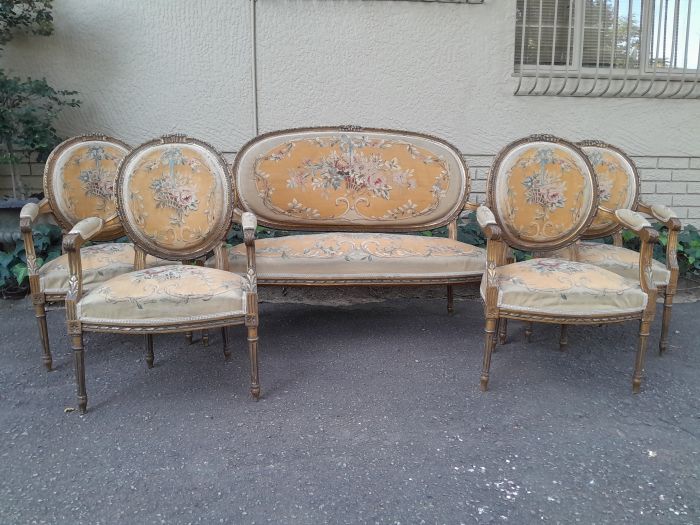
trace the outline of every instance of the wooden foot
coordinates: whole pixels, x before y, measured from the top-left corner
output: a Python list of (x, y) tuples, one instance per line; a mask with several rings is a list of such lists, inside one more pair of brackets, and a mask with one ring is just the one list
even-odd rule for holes
[(566, 351), (567, 345), (568, 347), (568, 325), (562, 324), (561, 327), (560, 335), (559, 346), (560, 351)]
[(78, 405), (79, 411), (82, 414), (86, 413), (88, 400), (86, 390), (84, 352), (83, 341), (82, 334), (71, 335), (72, 343), (72, 348), (74, 356), (74, 369), (76, 381)]
[(450, 314), (454, 312), (454, 290), (452, 285), (448, 285), (447, 288), (447, 309)]
[(533, 324), (532, 322), (528, 322), (526, 323), (525, 334), (526, 342), (530, 343), (532, 338), (533, 330)]
[(222, 327), (221, 332), (223, 344), (223, 351), (224, 357), (226, 361), (230, 360), (231, 352), (229, 347), (228, 328), (226, 327)]
[(507, 322), (508, 322), (507, 318), (501, 318), (499, 321), (498, 340), (498, 344), (502, 345), (506, 344), (507, 340)]
[(187, 342), (191, 345), (193, 342), (193, 333), (190, 331), (189, 331), (185, 334)]
[(44, 303), (34, 304), (35, 312), (35, 316), (37, 320), (42, 348), (42, 361), (47, 371), (52, 371), (52, 357), (50, 347), (46, 315), (45, 307)]
[(649, 320), (642, 320), (640, 323), (638, 350), (636, 356), (633, 378), (633, 393), (639, 393), (641, 387), (642, 377), (644, 369), (644, 363), (648, 337), (649, 333)]
[(153, 334), (145, 334), (146, 350), (146, 363), (148, 369), (152, 369), (154, 365), (154, 353)]
[(203, 330), (202, 333), (202, 342), (203, 346), (208, 347), (209, 345), (209, 334), (208, 330)]
[(492, 353), (495, 346), (497, 319), (495, 318), (486, 318), (484, 352), (480, 382), (480, 387), (482, 391), (487, 391), (488, 386), (491, 358)]
[(250, 391), (252, 396), (255, 400), (259, 399), (261, 390), (259, 382), (257, 349), (258, 343), (258, 326), (248, 326), (248, 333), (249, 355), (251, 371), (251, 382)]
[(659, 350), (660, 354), (665, 353), (668, 348), (668, 336), (671, 317), (673, 299), (674, 293), (666, 293), (664, 300), (662, 319), (661, 334), (659, 344)]

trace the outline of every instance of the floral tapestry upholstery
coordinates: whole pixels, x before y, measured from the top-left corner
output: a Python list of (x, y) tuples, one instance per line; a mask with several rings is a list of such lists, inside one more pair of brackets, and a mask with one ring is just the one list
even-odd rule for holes
[[(498, 288), (498, 307), (509, 310), (545, 314), (581, 316), (630, 313), (643, 311), (647, 302), (647, 296), (636, 281), (630, 280), (591, 264), (554, 259), (532, 259), (530, 260), (497, 267), (495, 271), (495, 278)], [(485, 298), (487, 276), (483, 277), (480, 295)]]
[(126, 325), (135, 323), (159, 325), (196, 320), (213, 320), (245, 315), (245, 294), (250, 288), (245, 277), (218, 269), (185, 265), (167, 265), (123, 274), (96, 287), (81, 299), (77, 305), (78, 319), (85, 322), (105, 323)]
[(489, 196), (496, 219), (506, 235), (509, 244), (522, 249), (548, 249), (564, 244), (584, 230), (591, 218), (596, 201), (594, 193), (595, 179), (583, 155), (577, 150), (565, 144), (546, 141), (527, 141), (512, 145), (502, 153), (492, 171), (489, 183)]
[(180, 259), (201, 255), (212, 249), (214, 244), (222, 239), (231, 219), (231, 207), (232, 191), (225, 162), (210, 148), (194, 143), (156, 143), (141, 146), (127, 157), (120, 171), (118, 193), (122, 223), (132, 239), (148, 253)]
[[(639, 252), (622, 247), (594, 242), (581, 242), (577, 244), (578, 261), (592, 264), (627, 278), (639, 281)], [(656, 286), (666, 286), (670, 279), (670, 272), (664, 264), (652, 258), (652, 277)], [(571, 246), (545, 255), (548, 257), (569, 260), (574, 260), (574, 252)]]
[[(630, 161), (617, 151), (608, 148), (597, 146), (582, 146), (591, 163), (597, 177), (599, 193), (599, 205), (614, 211), (618, 209), (634, 209), (638, 194), (638, 185), (637, 176)], [(585, 234), (588, 238), (601, 237), (612, 234), (620, 228), (615, 221), (596, 216)]]
[(253, 140), (242, 149), (237, 158), (234, 176), (240, 201), (246, 209), (256, 214), (261, 224), (273, 227), (293, 223), (310, 230), (319, 225), (338, 230), (362, 227), (366, 230), (397, 229), (428, 225), (444, 225), (462, 209), (468, 190), (468, 175), (460, 155), (454, 147), (440, 140), (406, 132), (393, 132), (376, 130), (344, 131), (337, 129), (314, 129), (276, 132)]
[[(88, 246), (81, 249), (81, 254), (83, 285), (84, 290), (89, 290), (96, 285), (123, 273), (133, 271), (135, 251), (133, 245), (129, 243), (105, 243)], [(69, 269), (68, 258), (67, 254), (50, 261), (39, 268), (38, 273), (40, 277), (40, 285), (43, 292), (51, 294), (65, 294), (68, 290)], [(146, 267), (158, 266), (167, 262), (149, 255), (146, 259)]]
[[(261, 281), (267, 278), (289, 279), (300, 278), (352, 278), (363, 279), (400, 277), (475, 276), (483, 274), (486, 262), (485, 250), (452, 239), (411, 235), (372, 233), (331, 233), (300, 235), (256, 240), (256, 261), (258, 277)], [(244, 244), (232, 248), (229, 253), (230, 271), (245, 272), (246, 261)]]
[(129, 151), (122, 145), (108, 141), (71, 139), (54, 150), (46, 165), (47, 172), (44, 178), (44, 191), (50, 201), (52, 209), (61, 221), (64, 228), (68, 228), (83, 219), (92, 216), (102, 218), (105, 222), (116, 217), (115, 181), (119, 164)]

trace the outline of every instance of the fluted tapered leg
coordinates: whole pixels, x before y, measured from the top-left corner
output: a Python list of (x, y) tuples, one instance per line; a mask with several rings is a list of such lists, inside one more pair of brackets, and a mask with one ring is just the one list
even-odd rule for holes
[(40, 338), (42, 346), (42, 362), (48, 371), (52, 371), (52, 357), (50, 349), (48, 330), (46, 316), (45, 305), (44, 303), (34, 304), (35, 314), (38, 324)]
[(193, 335), (192, 331), (189, 331), (185, 334), (187, 342), (191, 345), (193, 342)]
[(202, 343), (205, 347), (209, 346), (209, 331), (205, 329), (205, 330), (202, 331)]
[(154, 364), (154, 353), (153, 334), (145, 334), (146, 352), (146, 360), (147, 368), (149, 369), (153, 368)]
[(533, 322), (528, 322), (526, 323), (525, 334), (526, 342), (531, 342), (533, 331)]
[(668, 336), (671, 317), (673, 299), (674, 293), (666, 293), (664, 299), (661, 330), (661, 335), (659, 345), (660, 354), (662, 354), (668, 349)]
[(447, 307), (448, 313), (453, 313), (454, 311), (454, 290), (453, 285), (447, 285)]
[(568, 345), (568, 325), (564, 324), (563, 324), (561, 325), (560, 326), (561, 330), (560, 331), (560, 336), (559, 343), (560, 351), (565, 351)]
[(76, 381), (78, 405), (80, 413), (83, 414), (87, 411), (87, 399), (85, 375), (84, 350), (82, 333), (71, 336), (73, 354), (74, 356), (74, 368)]
[(251, 370), (251, 383), (250, 392), (254, 399), (259, 399), (260, 393), (260, 386), (258, 372), (258, 358), (257, 354), (258, 340), (258, 326), (248, 326), (248, 333), (249, 355)]
[(491, 357), (496, 341), (496, 334), (497, 318), (487, 318), (485, 328), (485, 341), (483, 361), (480, 382), (481, 391), (486, 391), (488, 387), (489, 376)]
[(649, 320), (642, 320), (640, 323), (638, 350), (636, 356), (633, 378), (633, 393), (639, 393), (644, 369), (644, 363), (648, 337), (649, 333)]
[(499, 321), (498, 342), (501, 346), (505, 344), (507, 340), (507, 325), (508, 321), (507, 318), (501, 318)]
[(228, 327), (222, 327), (221, 332), (223, 344), (223, 350), (224, 356), (227, 361), (230, 359), (231, 355), (230, 347), (229, 346)]

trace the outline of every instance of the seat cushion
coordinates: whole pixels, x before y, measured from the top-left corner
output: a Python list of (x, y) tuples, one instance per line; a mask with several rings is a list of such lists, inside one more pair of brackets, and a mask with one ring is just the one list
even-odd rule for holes
[[(135, 252), (132, 243), (102, 243), (81, 248), (81, 259), (83, 275), (83, 290), (89, 290), (98, 284), (119, 275), (133, 270)], [(68, 291), (69, 268), (68, 255), (65, 254), (48, 262), (39, 268), (40, 283), (42, 291), (46, 293), (64, 294)], [(146, 266), (150, 267), (173, 263), (151, 256), (146, 257)]]
[[(630, 313), (643, 311), (647, 302), (647, 296), (637, 282), (591, 264), (554, 259), (543, 258), (514, 263), (496, 268), (496, 280), (499, 289), (498, 298), (498, 307), (510, 310), (537, 313), (582, 316)], [(482, 279), (481, 294), (485, 298), (486, 276)]]
[[(577, 261), (593, 264), (629, 279), (639, 281), (639, 252), (622, 247), (594, 242), (579, 242)], [(666, 286), (670, 279), (670, 272), (664, 264), (656, 260), (652, 260), (652, 275), (656, 286)], [(569, 260), (573, 260), (573, 250), (570, 246), (552, 253), (546, 256)]]
[(186, 265), (167, 265), (128, 273), (115, 277), (96, 287), (81, 299), (77, 305), (78, 318), (82, 321), (116, 324), (147, 324), (152, 325), (199, 320), (212, 320), (245, 314), (245, 293), (248, 281), (240, 275), (212, 268)]
[[(376, 233), (324, 233), (262, 239), (256, 241), (256, 258), (258, 279), (289, 279), (326, 278), (331, 277), (364, 279), (403, 278), (412, 277), (419, 278), (440, 276), (455, 277), (480, 276), (485, 270), (485, 250), (451, 239), (425, 236)], [(229, 253), (230, 270), (244, 273), (246, 265), (245, 245), (232, 247)]]

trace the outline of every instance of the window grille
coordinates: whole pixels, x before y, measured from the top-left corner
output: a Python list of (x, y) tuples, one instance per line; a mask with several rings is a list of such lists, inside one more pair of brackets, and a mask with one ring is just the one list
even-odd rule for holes
[(517, 0), (514, 65), (518, 77), (515, 95), (543, 95), (566, 96), (674, 98), (700, 99), (700, 0)]

